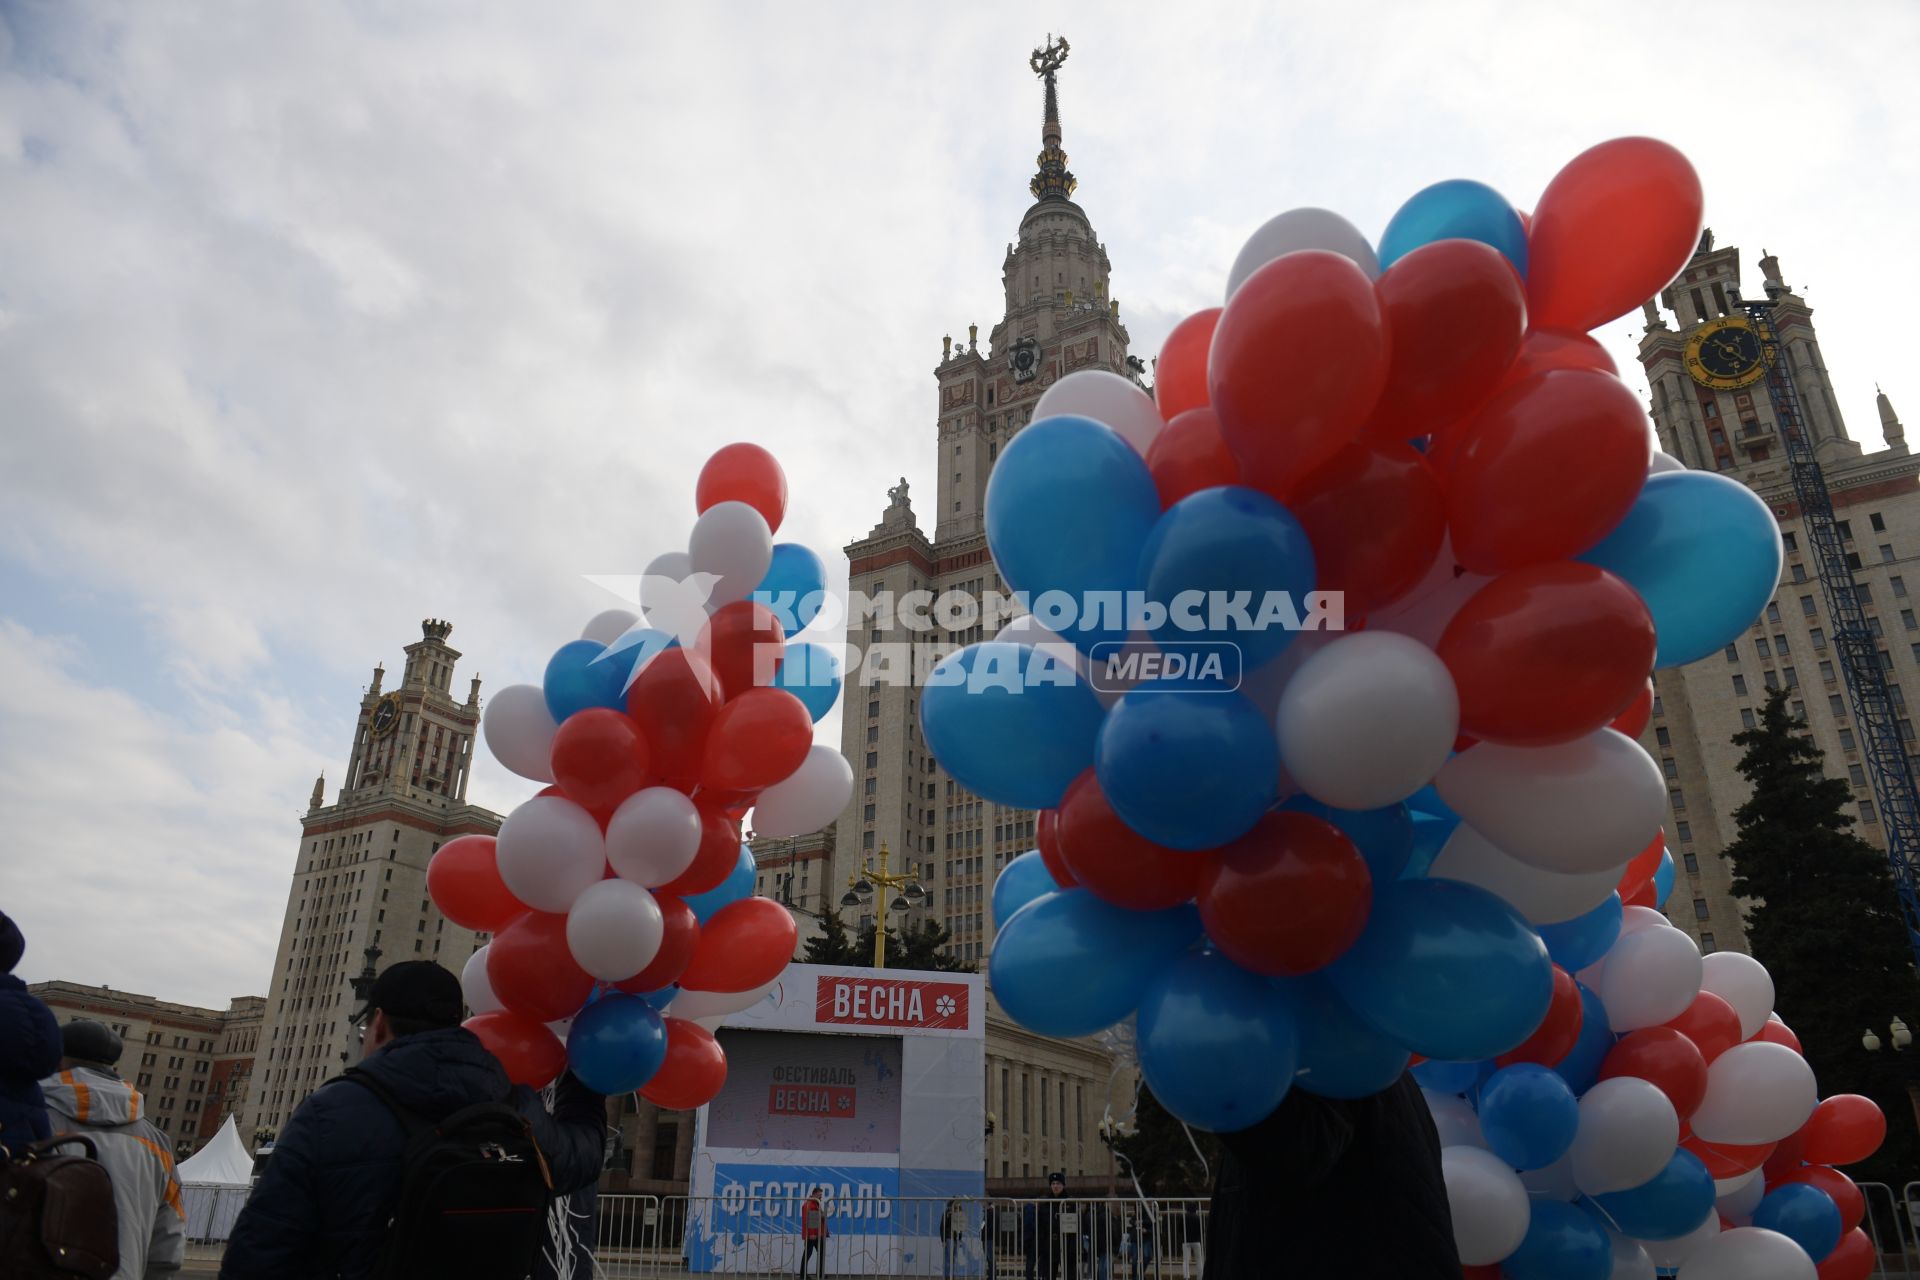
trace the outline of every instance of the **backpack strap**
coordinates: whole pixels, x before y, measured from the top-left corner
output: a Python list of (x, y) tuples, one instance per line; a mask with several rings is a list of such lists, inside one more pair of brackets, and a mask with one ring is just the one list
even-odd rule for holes
[(358, 1067), (349, 1069), (325, 1083), (343, 1082), (357, 1084), (369, 1091), (400, 1121), (408, 1139), (412, 1139), (430, 1128), (415, 1112), (401, 1103), (393, 1093), (372, 1074)]

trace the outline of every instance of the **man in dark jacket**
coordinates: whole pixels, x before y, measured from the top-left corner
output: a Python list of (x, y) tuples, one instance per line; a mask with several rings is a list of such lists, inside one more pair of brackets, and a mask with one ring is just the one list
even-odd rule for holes
[(1220, 1136), (1225, 1149), (1216, 1178), (1207, 1235), (1206, 1280), (1233, 1280), (1280, 1275), (1337, 1276), (1345, 1280), (1461, 1280), (1435, 1126), (1417, 1085), (1407, 1074), (1394, 1085), (1372, 1097), (1349, 1101), (1322, 1098), (1295, 1088), (1270, 1117), (1249, 1129)]
[[(220, 1274), (226, 1280), (298, 1280), (302, 1277), (355, 1278), (372, 1275), (399, 1194), (406, 1133), (401, 1120), (370, 1089), (349, 1081), (330, 1082), (301, 1104), (278, 1138), (271, 1161), (239, 1216), (227, 1245)], [(456, 977), (431, 961), (409, 961), (392, 966), (378, 977), (360, 1021), (365, 1021), (362, 1068), (419, 1119), (431, 1124), (475, 1103), (507, 1101), (527, 1118), (550, 1170), (555, 1194), (566, 1194), (597, 1179), (603, 1153), (604, 1099), (567, 1074), (558, 1085), (554, 1113), (549, 1115), (532, 1089), (511, 1084), (499, 1062), (461, 1025), (462, 994)]]
[(11, 919), (0, 912), (0, 1146), (16, 1152), (52, 1135), (39, 1081), (57, 1071), (62, 1055), (62, 1038), (55, 1016), (12, 972), (24, 953), (24, 937)]

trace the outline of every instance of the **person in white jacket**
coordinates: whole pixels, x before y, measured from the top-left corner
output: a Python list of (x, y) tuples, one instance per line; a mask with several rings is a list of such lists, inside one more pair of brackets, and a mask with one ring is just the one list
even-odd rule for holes
[(99, 1022), (78, 1019), (62, 1028), (63, 1055), (58, 1073), (40, 1082), (53, 1132), (79, 1134), (92, 1139), (99, 1161), (110, 1175), (117, 1213), (120, 1263), (113, 1280), (142, 1280), (177, 1273), (183, 1264), (185, 1224), (181, 1192), (167, 1138), (143, 1115), (145, 1099), (113, 1070), (124, 1048), (119, 1036)]

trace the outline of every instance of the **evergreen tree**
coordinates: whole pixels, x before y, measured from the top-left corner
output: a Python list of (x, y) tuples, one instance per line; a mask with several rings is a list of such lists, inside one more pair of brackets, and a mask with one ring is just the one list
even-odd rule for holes
[[(802, 958), (805, 963), (826, 965), (849, 966), (859, 963), (853, 943), (837, 911), (829, 910), (822, 918), (823, 931), (820, 937), (809, 939), (805, 945)], [(871, 957), (870, 944), (866, 956)]]
[[(947, 954), (942, 950), (951, 940), (951, 932), (937, 920), (921, 919), (889, 931), (886, 944), (886, 964), (888, 968), (931, 970), (953, 972), (972, 972), (973, 966)], [(802, 956), (803, 962), (848, 967), (872, 967), (876, 931), (871, 923), (862, 926), (857, 936), (850, 935), (836, 911), (830, 911), (822, 918), (823, 934), (807, 942)]]
[[(1920, 1142), (1907, 1080), (1920, 1078), (1920, 1044), (1896, 1055), (1885, 1027), (1894, 1015), (1920, 1028), (1920, 984), (1887, 858), (1852, 831), (1849, 784), (1823, 774), (1823, 753), (1785, 708), (1786, 691), (1775, 691), (1762, 710), (1759, 724), (1732, 739), (1745, 752), (1737, 767), (1753, 786), (1752, 797), (1735, 812), (1738, 836), (1724, 852), (1734, 871), (1732, 890), (1750, 902), (1746, 931), (1753, 955), (1767, 967), (1776, 985), (1776, 1009), (1798, 1035), (1824, 1096), (1852, 1091), (1874, 1097), (1888, 1118), (1888, 1140), (1874, 1160), (1849, 1170), (1855, 1176), (1902, 1184), (1920, 1170)], [(1868, 1053), (1860, 1042), (1869, 1028), (1884, 1042), (1879, 1053)]]
[(1180, 1121), (1167, 1112), (1143, 1083), (1139, 1093), (1134, 1133), (1114, 1139), (1113, 1145), (1122, 1173), (1121, 1186), (1127, 1186), (1125, 1172), (1129, 1167), (1148, 1197), (1207, 1196), (1211, 1191), (1211, 1172), (1218, 1167), (1221, 1147), (1216, 1136), (1199, 1130), (1185, 1131)]

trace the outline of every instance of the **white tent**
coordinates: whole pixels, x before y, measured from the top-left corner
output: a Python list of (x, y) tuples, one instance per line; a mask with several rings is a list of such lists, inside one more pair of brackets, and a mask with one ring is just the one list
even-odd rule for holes
[(182, 1186), (188, 1238), (194, 1240), (226, 1240), (250, 1189), (254, 1163), (239, 1135), (234, 1118), (230, 1115), (218, 1133), (203, 1149), (177, 1167), (176, 1174)]

